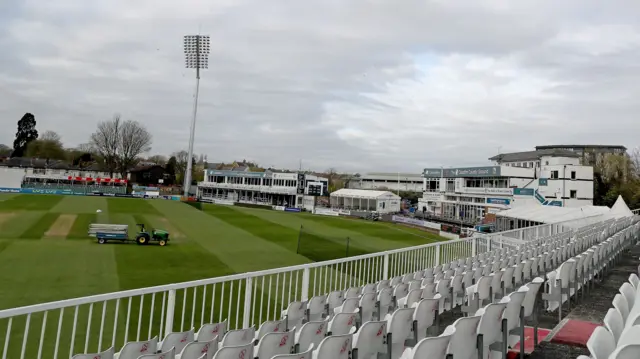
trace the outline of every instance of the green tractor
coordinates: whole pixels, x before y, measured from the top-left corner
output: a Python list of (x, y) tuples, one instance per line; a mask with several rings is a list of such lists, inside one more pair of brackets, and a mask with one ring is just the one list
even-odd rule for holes
[(164, 246), (168, 243), (169, 239), (169, 232), (165, 230), (159, 229), (152, 229), (151, 232), (147, 232), (144, 224), (136, 224), (140, 229), (139, 233), (136, 236), (136, 243), (140, 245), (144, 245), (149, 244), (150, 241), (157, 241), (160, 246)]

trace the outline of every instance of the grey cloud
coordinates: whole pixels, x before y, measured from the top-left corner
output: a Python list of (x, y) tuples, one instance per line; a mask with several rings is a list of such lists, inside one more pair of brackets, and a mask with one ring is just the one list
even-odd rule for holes
[[(219, 6), (189, 0), (179, 7), (168, 1), (98, 1), (87, 3), (57, 0), (40, 9), (36, 0), (11, 5), (10, 19), (0, 22), (0, 42), (4, 50), (0, 56), (0, 119), (12, 128), (26, 110), (35, 113), (41, 129), (56, 129), (70, 145), (85, 142), (98, 121), (110, 118), (116, 112), (144, 123), (154, 133), (154, 152), (167, 153), (187, 147), (195, 81), (193, 72), (183, 69), (181, 37), (202, 27), (202, 33), (211, 35), (210, 69), (203, 72), (195, 151), (209, 154), (210, 160), (251, 159), (266, 165), (297, 167), (300, 158), (306, 167), (363, 171), (388, 170), (417, 171), (426, 166), (482, 164), (502, 146), (502, 150), (522, 150), (538, 144), (561, 142), (610, 142), (634, 146), (632, 132), (640, 129), (634, 118), (640, 109), (636, 103), (640, 44), (631, 41), (606, 53), (592, 55), (588, 49), (610, 46), (612, 38), (583, 32), (587, 26), (627, 26), (627, 35), (638, 34), (639, 4), (626, 0), (616, 0), (605, 3), (591, 0), (495, 2), (490, 1), (464, 2), (407, 0), (399, 2), (372, 0), (348, 1), (230, 1)], [(0, 133), (0, 143), (11, 143), (14, 130)], [(427, 54), (434, 64), (420, 63), (420, 57)]]

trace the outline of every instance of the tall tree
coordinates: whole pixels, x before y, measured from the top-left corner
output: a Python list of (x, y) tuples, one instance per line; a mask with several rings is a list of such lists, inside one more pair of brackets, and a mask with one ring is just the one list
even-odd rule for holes
[(28, 143), (37, 139), (38, 139), (38, 133), (36, 129), (36, 121), (34, 115), (30, 113), (27, 113), (17, 122), (18, 128), (15, 139), (13, 145), (13, 151), (10, 157), (24, 157)]
[(161, 155), (155, 155), (148, 157), (148, 161), (155, 163), (162, 166), (166, 165), (167, 161), (167, 159), (165, 156)]
[(55, 131), (45, 131), (38, 139), (29, 142), (25, 153), (27, 157), (61, 160), (65, 160), (67, 157), (67, 153), (64, 148), (60, 137)]
[(171, 183), (167, 184), (172, 184), (176, 182), (176, 170), (177, 160), (175, 156), (171, 156), (167, 162), (166, 166), (165, 167), (165, 173), (167, 173), (171, 179)]
[(97, 127), (97, 130), (91, 135), (90, 144), (103, 159), (105, 169), (112, 175), (117, 172), (124, 176), (133, 167), (137, 164), (139, 155), (150, 150), (152, 141), (152, 136), (144, 126), (136, 121), (126, 120), (124, 122), (118, 114), (112, 120), (100, 122)]
[[(172, 153), (172, 158), (176, 158), (175, 166), (176, 183), (183, 183), (187, 167), (188, 162), (188, 152), (184, 150)], [(194, 178), (193, 173), (195, 168), (196, 158), (195, 154), (192, 159), (192, 178)]]
[(125, 177), (128, 171), (138, 163), (140, 155), (151, 150), (152, 137), (148, 130), (143, 125), (136, 121), (126, 120), (120, 128), (118, 144), (118, 167), (121, 175)]

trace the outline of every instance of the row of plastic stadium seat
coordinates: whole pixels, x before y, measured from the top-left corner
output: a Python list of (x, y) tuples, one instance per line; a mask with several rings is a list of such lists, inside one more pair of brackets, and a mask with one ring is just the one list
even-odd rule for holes
[[(524, 337), (524, 319), (534, 319), (539, 289), (543, 284), (546, 272), (561, 267), (573, 256), (594, 245), (599, 246), (610, 241), (609, 234), (622, 230), (630, 223), (621, 221), (609, 221), (572, 234), (560, 234), (522, 245), (519, 249), (503, 248), (379, 282), (314, 297), (305, 302), (291, 302), (282, 314), (282, 320), (263, 322), (257, 331), (254, 327), (228, 331), (226, 322), (205, 324), (196, 332), (192, 330), (169, 334), (160, 342), (155, 338), (145, 341), (127, 343), (118, 354), (112, 348), (104, 353), (75, 355), (74, 359), (171, 359), (237, 359), (323, 359), (376, 358), (379, 354), (391, 359), (446, 359), (485, 359), (495, 355), (506, 356), (507, 350)], [(440, 315), (458, 308), (466, 315), (439, 332)], [(554, 301), (555, 282), (549, 285), (549, 301)]]
[[(604, 318), (604, 326), (597, 327), (591, 335), (587, 344), (591, 357), (581, 356), (577, 359), (635, 359), (640, 358), (640, 280), (637, 273), (631, 273), (628, 282), (623, 283), (612, 302), (613, 308), (609, 309)], [(629, 245), (637, 245), (640, 226), (636, 223), (634, 236), (630, 242), (625, 241), (623, 246), (616, 247), (612, 242), (611, 253), (614, 257), (621, 252)], [(637, 270), (640, 271), (640, 265)]]
[(124, 185), (101, 185), (95, 184), (91, 185), (77, 184), (44, 183), (25, 182), (20, 186), (23, 188), (35, 189), (56, 190), (70, 190), (87, 193), (93, 191), (97, 191), (105, 193), (126, 193), (127, 187)]

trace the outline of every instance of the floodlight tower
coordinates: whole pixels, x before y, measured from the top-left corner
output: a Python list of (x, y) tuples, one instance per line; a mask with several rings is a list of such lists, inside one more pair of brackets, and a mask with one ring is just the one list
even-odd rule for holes
[(191, 122), (189, 146), (186, 172), (184, 176), (184, 197), (188, 196), (191, 183), (191, 179), (193, 155), (193, 149), (195, 133), (195, 128), (198, 104), (200, 76), (200, 69), (208, 69), (208, 56), (210, 52), (210, 37), (207, 35), (185, 35), (184, 40), (185, 68), (189, 69), (196, 69), (196, 86), (192, 122)]

